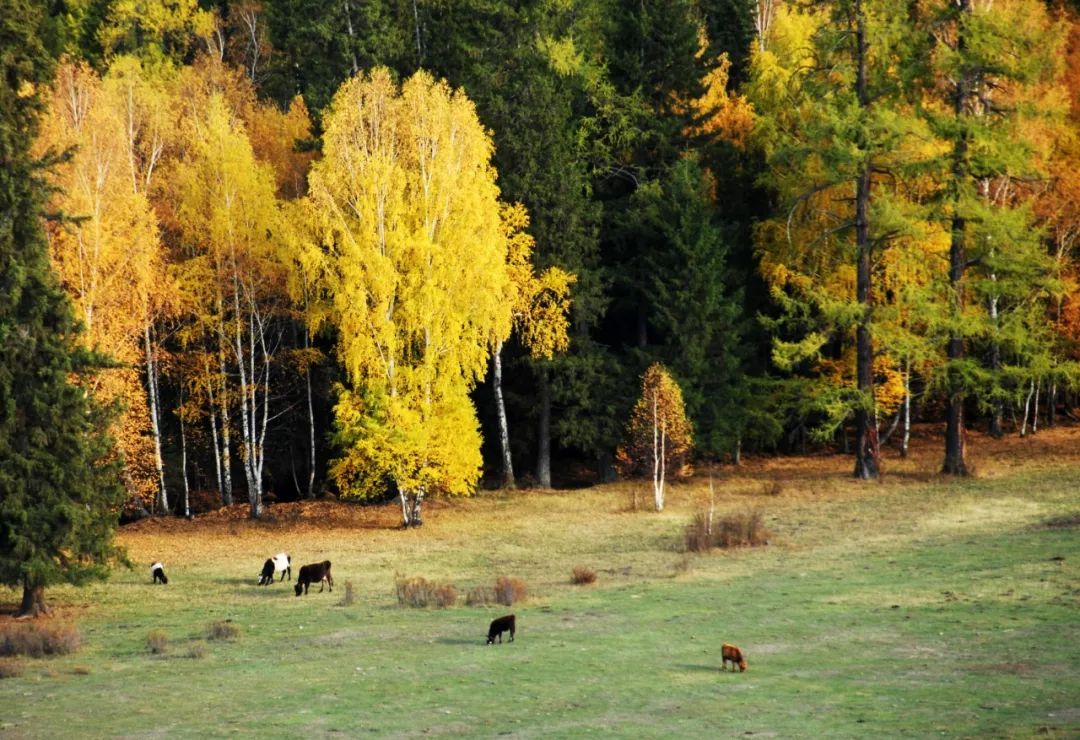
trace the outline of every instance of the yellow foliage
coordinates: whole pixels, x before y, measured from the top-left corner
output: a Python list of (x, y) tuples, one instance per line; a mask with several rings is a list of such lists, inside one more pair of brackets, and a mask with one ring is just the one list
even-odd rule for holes
[(704, 80), (706, 90), (702, 97), (692, 101), (691, 108), (701, 122), (688, 133), (694, 135), (712, 135), (740, 149), (745, 148), (755, 125), (755, 116), (753, 107), (743, 95), (728, 92), (729, 75), (731, 63), (726, 54), (721, 57), (717, 66), (712, 69)]
[(346, 451), (334, 472), (342, 491), (365, 496), (380, 492), (389, 476), (406, 495), (418, 489), (457, 494), (470, 492), (479, 478), (479, 434), (468, 392), (486, 370), (491, 348), (509, 336), (519, 293), (511, 270), (521, 275), (531, 247), (523, 211), (501, 209), (491, 159), (492, 142), (466, 95), (420, 71), (398, 88), (383, 67), (344, 82), (325, 117), (323, 157), (312, 167), (306, 204), (308, 251), (324, 252), (323, 258), (302, 258), (307, 265), (318, 268), (330, 297), (329, 318), (340, 331), (339, 353), (355, 395), (342, 394), (336, 418)]

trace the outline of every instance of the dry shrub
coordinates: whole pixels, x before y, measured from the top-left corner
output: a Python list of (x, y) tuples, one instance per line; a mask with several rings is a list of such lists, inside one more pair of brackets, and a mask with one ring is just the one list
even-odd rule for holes
[(571, 580), (572, 584), (581, 585), (591, 584), (596, 581), (597, 577), (595, 570), (586, 566), (579, 565), (574, 567)]
[(26, 666), (25, 661), (16, 657), (0, 658), (0, 679), (13, 678), (20, 676), (24, 673)]
[(768, 544), (769, 532), (764, 527), (764, 517), (760, 511), (750, 511), (738, 514), (733, 514), (717, 519), (714, 523), (714, 533), (716, 545), (722, 548), (727, 548), (743, 546), (758, 546)]
[(80, 664), (72, 667), (72, 672), (77, 675), (90, 675), (92, 672), (92, 668), (87, 665)]
[(162, 630), (154, 630), (149, 632), (146, 638), (146, 647), (151, 654), (162, 654), (166, 652), (168, 648), (168, 637)]
[(729, 548), (745, 546), (756, 546), (768, 544), (769, 533), (764, 527), (764, 516), (759, 510), (712, 517), (711, 526), (709, 512), (699, 510), (685, 530), (685, 547), (688, 552), (704, 552), (714, 548)]
[(187, 657), (193, 659), (201, 659), (208, 653), (208, 646), (206, 642), (201, 640), (199, 640), (192, 643), (189, 647), (187, 653)]
[(523, 601), (527, 598), (528, 593), (526, 584), (520, 579), (501, 576), (496, 580), (495, 592), (495, 596), (497, 603), (507, 606)]
[(783, 481), (779, 479), (772, 479), (762, 483), (762, 495), (766, 496), (775, 497), (780, 496), (783, 492), (785, 486)]
[(231, 640), (237, 638), (240, 634), (239, 628), (230, 621), (217, 621), (212, 623), (208, 626), (207, 635), (209, 640)]
[(395, 587), (399, 605), (421, 608), (432, 606), (443, 608), (451, 607), (456, 603), (458, 595), (455, 586), (448, 584), (441, 584), (419, 577), (406, 578), (399, 575), (395, 580)]
[(690, 524), (685, 529), (685, 547), (688, 552), (702, 552), (710, 550), (714, 546), (708, 512), (698, 511), (694, 516)]
[(77, 628), (71, 624), (59, 622), (28, 621), (30, 622), (4, 622), (0, 628), (0, 656), (13, 656), (42, 657), (48, 655), (63, 655), (77, 651), (81, 644), (81, 637)]
[(467, 606), (486, 606), (496, 603), (495, 591), (491, 587), (478, 586), (471, 589), (468, 593), (466, 599)]

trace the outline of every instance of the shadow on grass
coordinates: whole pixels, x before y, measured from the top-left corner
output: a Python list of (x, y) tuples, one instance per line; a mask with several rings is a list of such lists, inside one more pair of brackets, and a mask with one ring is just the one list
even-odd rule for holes
[(436, 639), (435, 642), (442, 644), (453, 645), (474, 645), (485, 646), (485, 641), (483, 636), (476, 639), (453, 638), (445, 637)]

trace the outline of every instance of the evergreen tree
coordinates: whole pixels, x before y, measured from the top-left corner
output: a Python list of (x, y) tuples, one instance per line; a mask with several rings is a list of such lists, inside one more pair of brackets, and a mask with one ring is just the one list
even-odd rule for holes
[(93, 402), (85, 389), (72, 382), (72, 376), (100, 362), (75, 343), (79, 329), (68, 299), (51, 270), (40, 218), (46, 191), (39, 174), (44, 163), (29, 156), (42, 106), (41, 94), (51, 78), (54, 62), (40, 39), (48, 37), (42, 6), (26, 0), (12, 0), (0, 16), (0, 233), (0, 583), (24, 589), (20, 615), (30, 616), (49, 612), (44, 599), (44, 587), (61, 582), (80, 583), (107, 575), (107, 563), (121, 554), (111, 540), (124, 494), (110, 440), (100, 431), (106, 427), (109, 414)]

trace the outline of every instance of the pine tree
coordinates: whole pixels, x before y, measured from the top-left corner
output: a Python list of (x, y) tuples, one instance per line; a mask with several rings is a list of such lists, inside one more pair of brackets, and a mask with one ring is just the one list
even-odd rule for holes
[(107, 563), (121, 555), (112, 538), (124, 492), (110, 439), (102, 433), (110, 416), (71, 378), (101, 361), (77, 346), (78, 327), (70, 304), (50, 268), (40, 217), (46, 194), (40, 173), (43, 162), (29, 155), (43, 103), (41, 96), (51, 77), (54, 63), (42, 43), (45, 21), (41, 4), (13, 0), (0, 15), (0, 220), (0, 583), (24, 589), (20, 615), (31, 616), (49, 612), (44, 599), (44, 587), (61, 582), (78, 584), (107, 575)]

